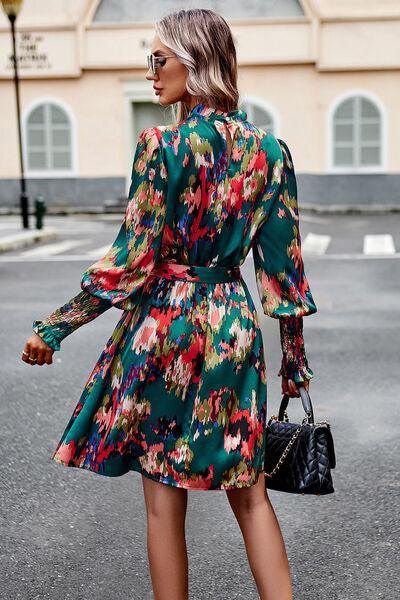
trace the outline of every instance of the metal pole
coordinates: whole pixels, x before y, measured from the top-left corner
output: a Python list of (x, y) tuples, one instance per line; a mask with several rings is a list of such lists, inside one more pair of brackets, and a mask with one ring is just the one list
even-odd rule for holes
[(20, 106), (19, 83), (17, 60), (15, 34), (15, 24), (16, 16), (10, 14), (9, 19), (11, 24), (13, 48), (14, 78), (16, 99), (18, 130), (19, 154), (21, 175), (20, 180), (20, 204), (23, 226), (25, 229), (29, 228), (29, 221), (28, 198), (26, 191), (26, 183), (24, 173), (24, 167), (22, 145), (21, 123)]

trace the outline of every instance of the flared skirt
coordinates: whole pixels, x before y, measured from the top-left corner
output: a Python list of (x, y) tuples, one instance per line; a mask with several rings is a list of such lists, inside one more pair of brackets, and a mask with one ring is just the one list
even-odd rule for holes
[(186, 489), (209, 490), (242, 488), (255, 484), (264, 468), (266, 429), (266, 376), (262, 335), (255, 306), (243, 279), (219, 283), (151, 278), (144, 286), (140, 303), (132, 310), (124, 311), (87, 380), (78, 402), (52, 457), (57, 463), (89, 470), (107, 476), (120, 476), (132, 470), (159, 482)]

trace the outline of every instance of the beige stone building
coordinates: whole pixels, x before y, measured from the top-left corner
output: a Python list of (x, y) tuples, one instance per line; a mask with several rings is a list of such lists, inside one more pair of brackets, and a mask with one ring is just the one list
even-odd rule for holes
[[(248, 0), (190, 1), (154, 0), (144, 3), (140, 0), (26, 0), (17, 21), (17, 49), (20, 73), (24, 159), (30, 199), (40, 192), (50, 205), (101, 206), (105, 201), (125, 196), (128, 189), (133, 155), (138, 135), (144, 127), (172, 122), (170, 109), (159, 106), (150, 81), (145, 80), (146, 60), (154, 33), (153, 23), (164, 14), (185, 7), (208, 7), (220, 12), (230, 23), (237, 44), (241, 106), (255, 123), (285, 140), (291, 148), (298, 179), (300, 203), (304, 204), (400, 204), (400, 0)], [(18, 206), (19, 166), (15, 100), (9, 22), (2, 11), (0, 17), (0, 203), (4, 206)]]

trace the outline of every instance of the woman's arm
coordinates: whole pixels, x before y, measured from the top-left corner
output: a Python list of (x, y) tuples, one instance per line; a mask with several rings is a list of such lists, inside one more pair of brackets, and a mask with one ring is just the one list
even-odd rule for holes
[(270, 191), (266, 201), (270, 204), (267, 217), (256, 233), (253, 246), (254, 265), (258, 290), (264, 313), (279, 320), (282, 352), (282, 362), (279, 374), (285, 379), (293, 381), (297, 384), (309, 381), (313, 376), (306, 357), (303, 333), (303, 317), (315, 313), (317, 309), (305, 273), (301, 250), (296, 179), (291, 155), (288, 146), (281, 140), (276, 140), (280, 147), (280, 154), (274, 145), (270, 153), (269, 177), (276, 179), (276, 171), (280, 172), (280, 182), (272, 192), (267, 180), (267, 187)]
[(115, 241), (105, 256), (88, 268), (83, 274), (81, 282), (82, 289), (99, 298), (109, 300), (113, 305), (123, 310), (132, 310), (138, 304), (144, 285), (152, 271), (161, 249), (161, 243), (166, 220), (168, 174), (164, 155), (162, 135), (156, 127), (144, 129), (140, 135), (133, 163), (129, 200), (125, 214), (125, 218)]
[(159, 254), (166, 215), (167, 172), (164, 160), (161, 133), (157, 128), (146, 128), (140, 134), (133, 161), (131, 182), (125, 215), (115, 240), (103, 257), (88, 267), (84, 272), (81, 279), (82, 291), (54, 311), (46, 319), (33, 321), (34, 330), (53, 350), (59, 350), (61, 341), (79, 327), (89, 322), (113, 306), (123, 310), (133, 309), (140, 300), (140, 294)]
[(54, 350), (60, 350), (60, 344), (62, 340), (74, 331), (83, 325), (91, 321), (107, 310), (112, 306), (110, 302), (93, 296), (83, 290), (68, 301), (62, 306), (53, 311), (48, 317), (42, 320), (35, 320), (32, 325), (34, 332), (38, 334), (47, 345)]

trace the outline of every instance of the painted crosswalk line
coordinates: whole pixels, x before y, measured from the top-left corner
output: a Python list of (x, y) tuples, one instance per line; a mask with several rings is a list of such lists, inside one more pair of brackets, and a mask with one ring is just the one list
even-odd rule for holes
[(94, 249), (87, 252), (87, 256), (90, 257), (98, 257), (100, 258), (104, 256), (110, 248), (112, 244), (108, 244)]
[(332, 237), (328, 235), (316, 234), (310, 232), (306, 236), (302, 242), (301, 247), (304, 254), (315, 254), (320, 255), (325, 254), (329, 245)]
[(42, 245), (22, 252), (19, 254), (23, 257), (44, 257), (49, 256), (67, 251), (85, 244), (89, 243), (89, 240), (65, 240), (65, 241)]
[[(400, 257), (400, 252), (396, 252), (394, 236), (390, 234), (368, 234), (364, 236), (360, 235), (359, 244), (363, 246), (357, 251), (347, 252), (342, 243), (341, 252), (333, 252), (330, 246), (334, 236), (313, 233), (309, 232), (303, 237), (301, 246), (302, 253), (310, 258), (337, 260), (390, 259)], [(29, 249), (21, 250), (14, 254), (7, 252), (0, 256), (0, 262), (47, 261), (82, 261), (90, 264), (100, 259), (107, 254), (111, 247), (111, 243), (95, 247), (96, 240), (79, 236), (79, 239), (71, 239), (50, 243), (41, 243)], [(254, 258), (252, 248), (246, 258), (252, 262)], [(350, 247), (355, 245), (357, 240), (352, 239)]]
[(391, 255), (396, 252), (392, 234), (382, 234), (376, 235), (369, 234), (364, 236), (363, 253), (367, 255)]

